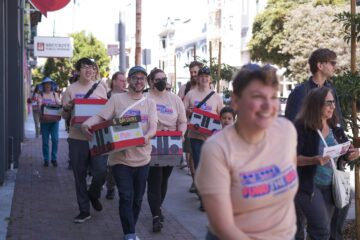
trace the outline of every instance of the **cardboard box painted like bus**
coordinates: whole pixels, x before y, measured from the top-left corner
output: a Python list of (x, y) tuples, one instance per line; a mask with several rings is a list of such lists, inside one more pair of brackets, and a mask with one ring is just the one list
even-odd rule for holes
[(41, 122), (54, 122), (59, 121), (61, 120), (61, 116), (62, 106), (58, 105), (50, 104), (43, 104), (41, 107)]
[(150, 166), (155, 166), (159, 167), (166, 166), (175, 166), (179, 165), (182, 157), (183, 152), (182, 145), (182, 131), (157, 131), (156, 136), (150, 140), (152, 147)]
[(74, 106), (74, 107), (72, 111), (72, 116), (70, 124), (74, 127), (78, 127), (89, 118), (100, 112), (104, 107), (107, 101), (108, 100), (102, 99), (88, 99), (78, 98), (73, 100)]
[(141, 125), (141, 116), (133, 116), (131, 117), (127, 117), (117, 118), (97, 124), (91, 127), (91, 130), (93, 134), (92, 140), (88, 142), (91, 154), (93, 156), (104, 154), (109, 154), (117, 151), (121, 151), (133, 147), (145, 145), (145, 141)]
[(190, 121), (188, 125), (188, 129), (206, 135), (210, 136), (214, 133), (222, 129), (219, 115), (208, 112), (198, 108), (194, 108), (191, 117)]

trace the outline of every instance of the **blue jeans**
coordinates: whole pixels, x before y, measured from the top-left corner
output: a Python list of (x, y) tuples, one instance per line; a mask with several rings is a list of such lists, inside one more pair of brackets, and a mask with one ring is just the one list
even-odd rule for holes
[(196, 170), (198, 166), (200, 161), (200, 157), (201, 151), (204, 141), (202, 140), (191, 138), (190, 137), (191, 148), (193, 156), (193, 159), (195, 168)]
[(59, 122), (52, 122), (50, 123), (40, 123), (40, 125), (42, 136), (42, 149), (44, 162), (48, 162), (49, 160), (49, 138), (51, 134), (52, 149), (51, 154), (51, 160), (57, 161), (58, 140), (59, 136), (58, 137), (59, 131)]
[(118, 189), (119, 199), (119, 213), (124, 235), (130, 235), (135, 234), (135, 226), (138, 219), (141, 207), (143, 196), (145, 192), (146, 184), (148, 176), (149, 168), (149, 164), (144, 166), (136, 167), (131, 167), (126, 165), (120, 164), (112, 166), (112, 172)]
[(295, 205), (300, 208), (304, 215), (307, 221), (307, 231), (311, 239), (322, 240), (329, 240), (330, 236), (330, 225), (331, 221), (335, 208), (332, 195), (332, 191), (331, 186), (318, 186), (314, 185), (314, 193), (312, 196), (304, 192), (300, 191), (296, 194), (295, 201)]

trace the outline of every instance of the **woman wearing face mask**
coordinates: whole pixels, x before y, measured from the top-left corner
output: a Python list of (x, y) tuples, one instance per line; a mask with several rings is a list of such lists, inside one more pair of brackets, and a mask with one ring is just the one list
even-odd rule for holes
[[(181, 131), (184, 135), (187, 125), (187, 120), (184, 106), (180, 98), (176, 95), (166, 90), (167, 79), (165, 73), (160, 69), (154, 68), (148, 77), (148, 81), (150, 88), (147, 97), (155, 101), (157, 108), (158, 122), (157, 131)], [(167, 186), (168, 180), (172, 171), (173, 167), (168, 166), (166, 167), (150, 167), (148, 178), (148, 186), (147, 191), (148, 201), (153, 218), (153, 232), (160, 232), (164, 218), (161, 212), (161, 206), (164, 200), (167, 190)]]

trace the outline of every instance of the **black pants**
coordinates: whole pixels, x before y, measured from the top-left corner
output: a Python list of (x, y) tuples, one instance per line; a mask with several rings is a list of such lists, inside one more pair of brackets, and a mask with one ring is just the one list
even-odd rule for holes
[[(106, 174), (106, 157), (102, 156), (92, 157), (90, 156), (89, 145), (88, 141), (79, 140), (73, 139), (68, 138), (69, 150), (69, 155), (72, 166), (73, 171), (75, 180), (76, 194), (80, 212), (90, 212), (90, 205), (89, 200), (88, 193), (94, 198), (100, 198), (101, 191), (102, 187), (105, 182)], [(89, 168), (93, 178), (90, 186), (87, 192), (87, 188), (86, 179), (88, 170)]]
[(112, 166), (112, 172), (118, 189), (119, 199), (119, 213), (123, 231), (125, 235), (131, 234), (135, 234), (135, 227), (140, 213), (143, 196), (145, 192), (146, 185), (146, 181), (148, 176), (149, 168), (149, 164), (145, 165), (146, 166), (132, 167), (121, 164), (116, 165)]
[(331, 186), (323, 187), (314, 186), (314, 193), (312, 196), (299, 190), (295, 198), (295, 205), (301, 210), (305, 217), (307, 221), (307, 231), (311, 239), (318, 240), (329, 240), (330, 236), (330, 224), (335, 208), (332, 195), (332, 191)]
[(148, 201), (151, 211), (153, 217), (162, 215), (161, 214), (161, 206), (165, 198), (167, 191), (168, 184), (168, 180), (170, 176), (173, 169), (173, 167), (150, 167), (148, 178), (148, 184), (147, 191)]

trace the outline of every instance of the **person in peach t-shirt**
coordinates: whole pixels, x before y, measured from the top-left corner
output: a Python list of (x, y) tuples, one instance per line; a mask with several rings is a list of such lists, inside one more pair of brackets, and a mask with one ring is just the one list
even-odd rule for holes
[[(160, 69), (155, 68), (149, 75), (148, 80), (150, 87), (147, 97), (155, 101), (157, 109), (158, 121), (157, 131), (180, 131), (184, 134), (187, 127), (187, 120), (184, 106), (180, 98), (176, 95), (165, 90), (167, 83), (167, 78), (164, 72)], [(169, 178), (173, 169), (173, 166), (155, 167), (150, 167), (148, 179), (148, 186), (147, 191), (148, 201), (151, 211), (153, 219), (153, 232), (160, 232), (163, 225), (164, 218), (161, 211), (161, 207), (166, 195)]]
[[(210, 93), (213, 93), (199, 108), (205, 111), (219, 115), (221, 110), (223, 106), (222, 98), (210, 88), (210, 82), (211, 78), (210, 74), (210, 70), (206, 65), (199, 70), (198, 75), (198, 84), (196, 89), (190, 90), (183, 100), (186, 112), (189, 117), (192, 113), (193, 109), (197, 107)], [(191, 147), (194, 164), (195, 170), (196, 170), (199, 164), (200, 158), (201, 149), (205, 140), (209, 137), (208, 136), (197, 132), (192, 130), (188, 130), (188, 137), (190, 140)], [(199, 210), (204, 211), (201, 200)], [(196, 177), (196, 171), (195, 174)]]
[(125, 240), (137, 239), (135, 228), (139, 215), (141, 209), (142, 199), (145, 192), (149, 169), (149, 163), (151, 159), (151, 152), (152, 148), (149, 139), (156, 135), (157, 124), (157, 120), (156, 106), (154, 101), (148, 98), (144, 98), (143, 91), (145, 87), (147, 74), (145, 69), (140, 66), (135, 66), (130, 69), (128, 75), (129, 92), (116, 94), (112, 95), (102, 111), (96, 115), (90, 118), (82, 124), (82, 131), (90, 140), (92, 136), (90, 131), (90, 127), (105, 120), (109, 120), (121, 116), (124, 112), (124, 116), (140, 116), (142, 129), (144, 134), (145, 142), (145, 146), (139, 146), (116, 152), (110, 154), (108, 162), (112, 168), (112, 172), (116, 183), (119, 195), (119, 213)]
[[(69, 147), (69, 155), (71, 164), (74, 174), (77, 200), (80, 213), (75, 217), (74, 222), (77, 223), (82, 223), (91, 218), (90, 213), (90, 202), (96, 211), (102, 211), (102, 205), (99, 199), (101, 194), (101, 190), (106, 178), (106, 158), (103, 156), (90, 157), (89, 144), (85, 135), (81, 132), (80, 128), (70, 126), (68, 141)], [(63, 110), (62, 115), (65, 120), (71, 118), (71, 110), (73, 107), (73, 100), (76, 98), (83, 98), (95, 84), (93, 80), (95, 63), (90, 58), (82, 58), (74, 65), (79, 75), (79, 79), (68, 87), (64, 93), (62, 100)], [(89, 98), (102, 99), (107, 99), (107, 91), (103, 84), (98, 84), (89, 97)], [(87, 188), (86, 180), (88, 169), (90, 169), (93, 178), (90, 187)]]
[(296, 229), (296, 220), (294, 204), (294, 197), (297, 191), (298, 183), (296, 168), (296, 153), (297, 137), (295, 128), (287, 119), (278, 117), (279, 103), (277, 96), (278, 84), (275, 72), (270, 66), (261, 67), (255, 64), (249, 64), (242, 67), (233, 80), (233, 92), (231, 104), (237, 116), (236, 122), (209, 138), (204, 144), (201, 155), (201, 160), (196, 175), (196, 183), (204, 205), (209, 221), (209, 230), (206, 239), (248, 240), (252, 239), (263, 240), (293, 240)]

